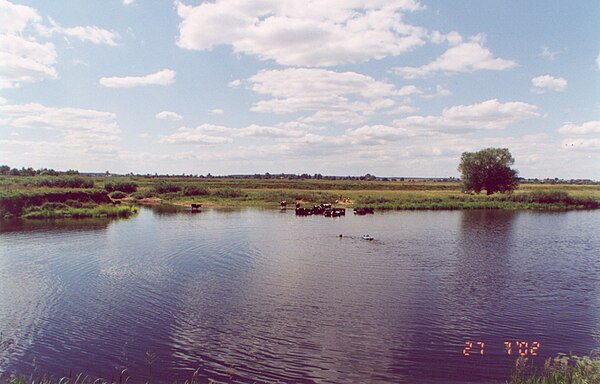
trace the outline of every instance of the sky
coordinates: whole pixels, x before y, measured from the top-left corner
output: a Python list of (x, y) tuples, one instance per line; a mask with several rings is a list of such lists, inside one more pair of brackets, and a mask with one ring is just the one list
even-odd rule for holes
[(377, 0), (280, 0), (146, 1), (138, 0), (0, 1), (0, 163), (15, 167), (74, 169), (85, 172), (188, 174), (320, 173), (326, 175), (362, 175), (418, 177), (457, 177), (460, 154), (490, 147), (509, 148), (521, 177), (531, 178), (600, 179), (600, 1), (532, 0), (481, 1)]

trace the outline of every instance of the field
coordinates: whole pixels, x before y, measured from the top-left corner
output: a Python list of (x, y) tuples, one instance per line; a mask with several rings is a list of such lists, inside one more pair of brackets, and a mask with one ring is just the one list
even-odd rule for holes
[(135, 213), (135, 204), (164, 203), (188, 206), (194, 202), (205, 206), (239, 206), (278, 207), (281, 201), (287, 201), (291, 207), (297, 202), (307, 206), (328, 202), (349, 208), (360, 207), (372, 207), (376, 209), (559, 209), (596, 209), (600, 207), (600, 185), (550, 184), (522, 184), (513, 194), (473, 195), (462, 193), (458, 181), (407, 181), (303, 179), (272, 178), (268, 179), (250, 178), (141, 177), (110, 176), (104, 177), (62, 176), (0, 176), (0, 217), (48, 218), (69, 217), (122, 217)]

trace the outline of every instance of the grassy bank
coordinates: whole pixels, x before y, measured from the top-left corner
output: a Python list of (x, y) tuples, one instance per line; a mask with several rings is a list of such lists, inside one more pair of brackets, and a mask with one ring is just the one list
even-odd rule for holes
[(217, 178), (213, 179), (181, 178), (137, 178), (138, 190), (130, 196), (135, 199), (157, 198), (169, 203), (182, 204), (201, 203), (205, 206), (254, 206), (277, 207), (282, 200), (292, 203), (299, 201), (306, 205), (328, 202), (353, 207), (372, 207), (378, 209), (554, 209), (600, 209), (600, 185), (560, 185), (528, 184), (524, 185), (512, 195), (467, 195), (461, 192), (459, 182), (409, 181), (303, 180), (269, 179), (237, 179)]
[(560, 355), (547, 360), (542, 371), (538, 372), (531, 372), (532, 368), (528, 366), (526, 359), (517, 360), (516, 368), (508, 384), (596, 384), (600, 383), (600, 358), (584, 356), (585, 357)]
[[(516, 367), (506, 384), (600, 384), (600, 360), (596, 357), (584, 357), (560, 355), (547, 360), (542, 371), (534, 371), (525, 358), (520, 358), (516, 363)], [(13, 376), (6, 380), (6, 384), (109, 384), (126, 383), (132, 379), (127, 374), (126, 370), (122, 370), (117, 376), (110, 379), (100, 378), (94, 378), (81, 374), (58, 378), (47, 376), (36, 377), (19, 375)], [(180, 382), (184, 384), (198, 384), (208, 381), (200, 380), (196, 371), (190, 379)], [(144, 382), (153, 382), (150, 378)]]
[(111, 198), (106, 190), (95, 188), (94, 181), (88, 178), (66, 178), (32, 177), (28, 178), (14, 177), (13, 180), (0, 180), (0, 218), (7, 219), (15, 218), (38, 219), (109, 217), (128, 217), (137, 211), (137, 207), (126, 205), (119, 205)]
[[(524, 184), (511, 195), (496, 194), (489, 196), (484, 194), (470, 195), (462, 193), (458, 182), (417, 181), (346, 180), (260, 179), (169, 177), (158, 178), (148, 177), (91, 177), (3, 176), (0, 180), (0, 216), (37, 218), (61, 216), (74, 217), (127, 215), (131, 208), (123, 207), (108, 207), (116, 201), (135, 204), (149, 201), (185, 205), (198, 202), (204, 206), (237, 206), (278, 207), (280, 202), (284, 200), (293, 205), (297, 200), (306, 206), (327, 202), (348, 207), (372, 207), (376, 209), (399, 210), (505, 209), (563, 210), (568, 209), (600, 209), (600, 185), (546, 184)], [(57, 202), (64, 205), (50, 205)]]

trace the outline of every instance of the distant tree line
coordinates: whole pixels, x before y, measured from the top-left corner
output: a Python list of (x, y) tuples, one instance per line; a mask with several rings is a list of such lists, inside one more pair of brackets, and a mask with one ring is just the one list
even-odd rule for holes
[(20, 169), (16, 168), (12, 168), (7, 165), (0, 165), (0, 175), (23, 176), (48, 176), (71, 175), (79, 175), (79, 172), (76, 170), (70, 170), (62, 172), (57, 171), (53, 169), (43, 168), (35, 170), (35, 169), (31, 167), (27, 168), (23, 167)]

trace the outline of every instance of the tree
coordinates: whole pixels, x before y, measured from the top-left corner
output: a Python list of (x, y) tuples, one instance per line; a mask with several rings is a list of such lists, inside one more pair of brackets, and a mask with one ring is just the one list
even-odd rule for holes
[(518, 185), (518, 171), (509, 167), (514, 164), (514, 159), (507, 148), (487, 148), (476, 152), (463, 152), (458, 169), (461, 173), (461, 177), (462, 181), (461, 186), (463, 192), (471, 192), (480, 193), (484, 188), (488, 196), (495, 192), (508, 193), (512, 192)]

